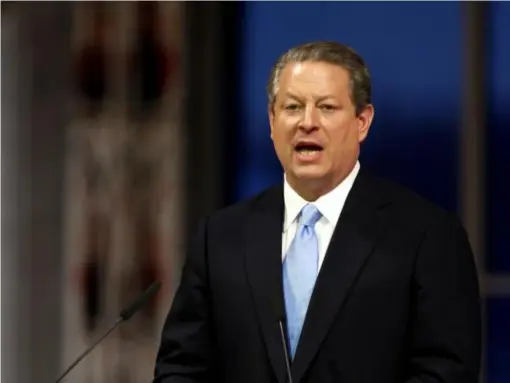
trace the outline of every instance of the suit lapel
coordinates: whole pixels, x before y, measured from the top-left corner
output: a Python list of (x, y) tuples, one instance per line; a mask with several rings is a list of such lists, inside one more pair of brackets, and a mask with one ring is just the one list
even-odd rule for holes
[(292, 367), (292, 374), (295, 383), (300, 381), (320, 347), (340, 309), (346, 300), (349, 292), (370, 256), (383, 227), (380, 219), (383, 213), (382, 207), (386, 205), (386, 201), (374, 189), (366, 175), (360, 172), (347, 199), (336, 227), (312, 295), (302, 332)]
[(276, 188), (270, 190), (255, 203), (254, 213), (250, 215), (250, 221), (247, 225), (247, 230), (245, 234), (246, 252), (246, 271), (256, 309), (261, 330), (267, 349), (268, 355), (279, 382), (284, 383), (286, 375), (285, 362), (279, 327), (279, 311), (283, 310), (281, 241), (284, 212), (283, 193), (283, 188)]

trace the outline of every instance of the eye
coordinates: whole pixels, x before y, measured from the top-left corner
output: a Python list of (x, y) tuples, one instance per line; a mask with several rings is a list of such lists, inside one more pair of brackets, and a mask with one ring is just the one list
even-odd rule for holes
[(337, 108), (333, 105), (329, 104), (322, 104), (320, 107), (320, 109), (327, 111), (332, 111), (336, 109)]
[(299, 109), (299, 105), (295, 103), (290, 103), (292, 104), (288, 104), (284, 105), (284, 109), (290, 111), (295, 111)]

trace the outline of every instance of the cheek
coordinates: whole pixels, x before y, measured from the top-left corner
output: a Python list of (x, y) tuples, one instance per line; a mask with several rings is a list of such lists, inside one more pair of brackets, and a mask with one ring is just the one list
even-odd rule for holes
[(280, 128), (273, 130), (271, 135), (272, 137), (273, 143), (277, 152), (280, 154), (284, 153), (290, 145), (290, 141), (288, 133), (284, 130)]
[(288, 124), (279, 124), (274, 127), (272, 134), (280, 143), (290, 143), (293, 138), (293, 133), (294, 131), (292, 127)]
[(352, 134), (349, 128), (345, 126), (336, 126), (331, 129), (327, 129), (328, 139), (330, 143), (330, 149), (335, 150), (344, 146), (351, 138)]
[(342, 157), (344, 152), (350, 152), (355, 149), (358, 144), (359, 146), (359, 135), (356, 127), (353, 123), (351, 126), (345, 126), (329, 130), (329, 146), (328, 150), (329, 156), (333, 158)]

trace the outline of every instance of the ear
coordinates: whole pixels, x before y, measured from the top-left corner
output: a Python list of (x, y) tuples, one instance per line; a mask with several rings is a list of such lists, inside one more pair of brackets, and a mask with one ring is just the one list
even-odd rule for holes
[(268, 105), (268, 113), (270, 128), (270, 136), (272, 140), (273, 138), (274, 121), (275, 117), (274, 110), (274, 105)]
[(373, 105), (369, 104), (365, 108), (359, 115), (357, 118), (358, 120), (358, 139), (359, 143), (363, 142), (366, 138), (369, 132), (374, 116), (375, 111)]

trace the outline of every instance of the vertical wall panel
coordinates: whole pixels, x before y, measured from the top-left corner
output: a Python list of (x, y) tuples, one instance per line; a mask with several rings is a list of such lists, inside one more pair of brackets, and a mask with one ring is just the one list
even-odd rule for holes
[[(487, 75), (489, 79), (487, 165), (487, 204), (488, 212), (486, 268), (493, 275), (499, 274), (504, 281), (504, 275), (510, 276), (510, 254), (508, 242), (510, 231), (510, 77), (509, 71), (510, 67), (510, 3), (500, 2), (492, 2), (490, 6), (490, 27), (487, 32), (489, 48)], [(506, 291), (500, 291), (501, 296), (487, 299), (487, 383), (506, 383), (510, 381), (510, 370), (509, 366), (510, 354), (510, 291), (507, 287)], [(510, 286), (509, 282), (501, 285)]]
[(496, 298), (487, 298), (487, 339), (486, 343), (487, 347), (486, 376), (485, 383), (506, 383), (510, 382), (510, 370), (509, 366), (510, 356), (510, 299), (502, 297)]
[(30, 300), (27, 288), (19, 283), (26, 267), (27, 250), (23, 240), (29, 222), (26, 193), (21, 193), (30, 182), (22, 175), (29, 172), (28, 162), (21, 153), (26, 152), (26, 142), (22, 142), (27, 133), (28, 127), (27, 106), (30, 95), (19, 90), (28, 87), (30, 67), (27, 63), (27, 50), (23, 49), (29, 33), (21, 33), (24, 20), (22, 10), (17, 7), (8, 7), (2, 2), (1, 49), (2, 60), (1, 73), (1, 96), (1, 149), (2, 153), (1, 162), (2, 181), (1, 185), (2, 201), (1, 218), (2, 222), (1, 229), (2, 252), (1, 261), (1, 308), (2, 316), (1, 333), (2, 359), (1, 380), (17, 383), (27, 381), (29, 372), (22, 368), (26, 362), (23, 354), (27, 354), (30, 347), (29, 341), (22, 318), (27, 317)]
[(488, 193), (487, 197), (489, 220), (488, 232), (489, 250), (487, 258), (487, 266), (490, 272), (510, 272), (510, 254), (508, 244), (508, 236), (510, 232), (510, 150), (510, 45), (509, 41), (510, 33), (510, 3), (500, 2), (493, 2), (491, 6), (491, 27), (488, 31), (489, 45), (490, 49), (489, 64), (487, 69), (489, 78), (488, 153), (487, 175), (488, 179)]

